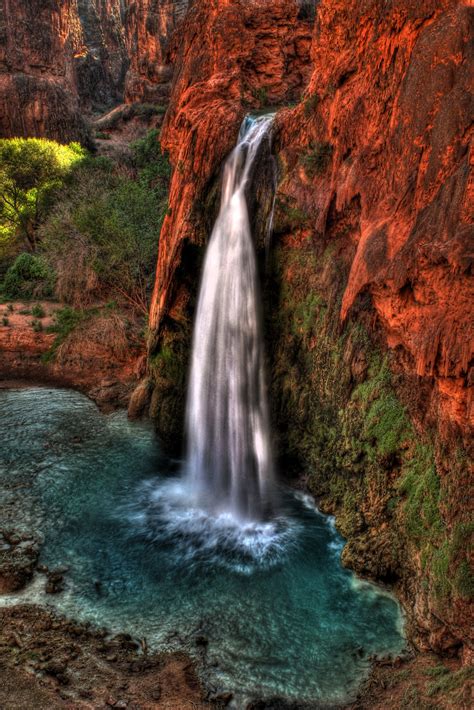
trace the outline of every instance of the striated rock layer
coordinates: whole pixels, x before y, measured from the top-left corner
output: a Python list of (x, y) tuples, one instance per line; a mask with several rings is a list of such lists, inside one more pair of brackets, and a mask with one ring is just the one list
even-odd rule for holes
[(274, 240), (266, 293), (274, 416), (282, 445), (315, 493), (322, 495), (325, 508), (335, 512), (349, 542), (343, 559), (361, 573), (394, 583), (407, 609), (412, 637), (420, 647), (455, 653), (463, 645), (468, 655), (473, 583), (469, 571), (469, 448), (473, 428), (472, 377), (472, 216), (468, 211), (472, 188), (472, 101), (469, 78), (472, 67), (473, 9), (468, 2), (395, 0), (391, 3), (323, 0), (317, 6), (304, 2), (208, 0), (190, 6), (177, 47), (173, 91), (161, 141), (174, 166), (169, 209), (160, 240), (156, 282), (151, 311), (150, 374), (155, 383), (150, 410), (166, 440), (179, 430), (193, 307), (202, 252), (217, 208), (219, 167), (235, 142), (242, 116), (251, 109), (297, 101), (277, 113), (275, 142), (280, 170)]
[(79, 111), (79, 103), (73, 65), (74, 54), (81, 49), (81, 28), (77, 12), (76, 0), (44, 2), (40, 0), (0, 0), (0, 137), (21, 136), (46, 136), (60, 141), (75, 140), (87, 141), (87, 130)]
[(188, 0), (54, 0), (46, 3), (42, 0), (0, 0), (0, 136), (44, 136), (62, 141), (79, 140), (88, 143), (88, 134), (83, 114), (105, 110), (123, 101), (166, 103), (169, 97), (172, 69), (170, 61), (172, 39), (187, 9)]

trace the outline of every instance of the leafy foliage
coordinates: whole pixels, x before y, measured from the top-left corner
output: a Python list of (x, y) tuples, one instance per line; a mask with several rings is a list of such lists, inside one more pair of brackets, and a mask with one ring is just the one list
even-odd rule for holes
[(95, 300), (111, 295), (128, 303), (143, 314), (148, 312), (148, 298), (152, 283), (159, 235), (167, 207), (167, 195), (170, 170), (167, 160), (161, 153), (156, 130), (151, 132), (147, 137), (134, 144), (132, 159), (127, 171), (118, 168), (106, 158), (86, 160), (77, 168), (61, 194), (61, 201), (53, 210), (41, 229), (44, 253), (57, 272), (56, 293), (59, 299), (76, 307), (83, 307)]
[(54, 282), (54, 273), (43, 256), (35, 256), (26, 252), (19, 255), (7, 272), (3, 284), (2, 290), (4, 297), (13, 299), (16, 298), (47, 297), (51, 296), (53, 292)]
[(36, 138), (13, 138), (0, 140), (0, 246), (7, 243), (17, 236), (21, 239), (29, 250), (35, 250), (37, 243), (37, 228), (50, 204), (54, 194), (74, 164), (85, 158), (85, 150), (78, 144), (61, 145), (53, 141)]

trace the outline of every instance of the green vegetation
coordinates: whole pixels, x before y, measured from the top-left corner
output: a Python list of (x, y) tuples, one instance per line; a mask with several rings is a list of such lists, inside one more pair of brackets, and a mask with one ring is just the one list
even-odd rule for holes
[[(3, 201), (0, 216), (0, 293), (5, 299), (56, 298), (77, 309), (83, 309), (93, 303), (112, 298), (143, 315), (148, 312), (148, 301), (152, 286), (160, 229), (168, 208), (167, 199), (170, 171), (167, 159), (162, 155), (157, 131), (152, 129), (147, 136), (133, 144), (129, 155), (121, 156), (121, 164), (106, 158), (88, 156), (77, 143), (66, 146), (40, 139), (14, 139), (0, 141), (0, 195)], [(157, 107), (140, 106), (133, 110), (147, 116), (150, 110), (157, 111)], [(35, 319), (41, 318), (37, 305), (31, 312)]]
[[(434, 445), (429, 435), (421, 438), (414, 429), (407, 410), (399, 398), (389, 359), (369, 336), (369, 330), (364, 325), (364, 306), (359, 304), (357, 321), (349, 319), (342, 328), (339, 317), (342, 294), (347, 275), (331, 244), (323, 253), (309, 240), (297, 247), (277, 247), (272, 255), (277, 291), (268, 291), (268, 312), (272, 314), (269, 336), (275, 344), (272, 365), (272, 385), (273, 418), (280, 428), (280, 449), (286, 453), (284, 465), (287, 470), (303, 471), (309, 486), (329, 510), (337, 510), (338, 523), (343, 534), (371, 550), (370, 566), (362, 572), (389, 579), (397, 578), (400, 554), (409, 555), (411, 546), (418, 551), (430, 596), (441, 606), (453, 598), (473, 598), (474, 581), (468, 561), (474, 533), (474, 527), (460, 520), (448, 527), (445, 520), (451, 520), (449, 482), (439, 477)], [(461, 453), (452, 464), (452, 478), (459, 480), (467, 463)], [(377, 528), (377, 547), (370, 535), (370, 528)]]
[(426, 693), (430, 696), (449, 693), (451, 702), (462, 701), (462, 688), (467, 684), (470, 686), (474, 680), (474, 668), (468, 667), (453, 671), (441, 665), (434, 668), (427, 669), (426, 674), (434, 678), (428, 685)]
[(112, 162), (104, 158), (87, 161), (76, 170), (69, 184), (62, 190), (61, 199), (41, 228), (42, 245), (44, 253), (56, 272), (56, 297), (73, 306), (82, 308), (107, 295), (127, 303), (140, 313), (146, 316), (156, 260), (158, 238), (167, 208), (167, 194), (170, 171), (167, 161), (161, 154), (156, 132), (152, 131), (149, 136), (134, 145), (128, 175), (115, 168)]
[(333, 146), (327, 142), (324, 143), (312, 142), (307, 153), (301, 157), (301, 161), (308, 177), (314, 177), (325, 172), (331, 161), (333, 150)]
[(262, 108), (268, 105), (268, 87), (262, 86), (252, 90), (252, 94), (254, 98), (258, 103), (261, 108)]
[(406, 501), (404, 509), (406, 526), (409, 536), (420, 546), (431, 540), (432, 536), (442, 533), (444, 526), (439, 512), (440, 496), (440, 484), (435, 465), (432, 447), (418, 445), (412, 458), (406, 462), (404, 475), (399, 484), (399, 491), (405, 495)]
[(40, 319), (45, 317), (45, 313), (44, 309), (41, 304), (34, 304), (31, 310), (31, 313), (35, 318)]
[(38, 256), (25, 252), (17, 256), (15, 260), (6, 273), (1, 290), (3, 296), (12, 299), (18, 298), (49, 297), (53, 294), (54, 282), (54, 273), (44, 256)]
[(65, 177), (74, 165), (85, 157), (85, 150), (78, 144), (61, 145), (53, 141), (34, 138), (14, 138), (0, 140), (0, 246), (6, 245), (13, 240), (20, 240), (28, 250), (35, 251), (37, 244), (37, 230), (54, 197), (54, 193), (61, 185)]
[(53, 360), (59, 347), (65, 342), (68, 337), (86, 317), (86, 313), (72, 308), (66, 305), (65, 307), (57, 310), (54, 314), (54, 322), (47, 330), (50, 332), (56, 333), (56, 337), (51, 348), (43, 357), (43, 362), (49, 362)]

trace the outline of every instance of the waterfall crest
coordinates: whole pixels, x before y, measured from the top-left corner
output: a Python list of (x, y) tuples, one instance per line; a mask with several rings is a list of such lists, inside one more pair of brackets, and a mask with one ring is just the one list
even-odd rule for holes
[(191, 368), (186, 414), (187, 449), (186, 470), (194, 489), (213, 509), (227, 511), (245, 518), (260, 518), (268, 512), (270, 486), (273, 476), (268, 409), (265, 390), (260, 301), (257, 266), (245, 192), (262, 142), (269, 139), (273, 114), (256, 118), (247, 117), (242, 125), (236, 147), (227, 160), (224, 169), (220, 211), (211, 236), (205, 257), (193, 338)]

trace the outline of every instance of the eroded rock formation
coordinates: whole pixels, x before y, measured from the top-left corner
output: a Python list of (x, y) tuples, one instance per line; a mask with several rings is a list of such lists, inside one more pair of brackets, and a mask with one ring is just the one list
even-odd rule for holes
[[(151, 410), (165, 436), (178, 429), (183, 372), (170, 371), (162, 354), (171, 350), (177, 358), (189, 347), (190, 323), (200, 258), (216, 210), (218, 177), (222, 160), (234, 145), (244, 112), (270, 105), (298, 102), (277, 112), (276, 147), (280, 168), (271, 280), (277, 290), (269, 305), (271, 342), (274, 415), (285, 449), (290, 442), (297, 468), (305, 471), (313, 491), (325, 497), (327, 509), (336, 512), (349, 542), (344, 559), (362, 573), (395, 583), (409, 612), (412, 635), (421, 647), (454, 652), (468, 637), (471, 579), (467, 573), (469, 462), (466, 449), (472, 436), (472, 259), (471, 172), (472, 108), (469, 79), (472, 63), (473, 10), (470, 3), (398, 0), (392, 3), (321, 0), (314, 15), (308, 3), (217, 0), (192, 5), (185, 21), (177, 51), (172, 98), (161, 140), (174, 165), (169, 212), (161, 234), (155, 290), (151, 310), (150, 369), (156, 385)], [(294, 436), (284, 432), (294, 422)]]
[[(359, 293), (369, 293), (385, 334), (388, 348), (397, 350), (405, 371), (433, 382), (432, 396), (426, 399), (426, 417), (447, 432), (452, 425), (465, 430), (474, 424), (474, 403), (467, 378), (473, 355), (474, 333), (469, 304), (473, 301), (472, 263), (473, 223), (469, 208), (473, 195), (469, 169), (472, 158), (472, 96), (470, 89), (473, 13), (468, 3), (400, 2), (388, 13), (377, 3), (320, 3), (312, 51), (313, 73), (303, 105), (279, 118), (282, 151), (289, 166), (281, 190), (312, 216), (314, 233), (320, 237), (341, 218), (346, 207), (355, 200), (359, 206), (358, 226), (351, 234), (351, 267), (341, 306), (341, 320), (345, 319)], [(314, 175), (304, 166), (305, 156), (314, 156)], [(324, 149), (330, 154), (324, 163)]]
[(168, 102), (171, 81), (173, 72), (170, 57), (172, 41), (178, 28), (183, 20), (190, 0), (127, 0), (127, 7), (125, 25), (125, 32), (130, 64), (126, 79), (126, 90), (125, 95), (127, 102), (139, 101), (159, 103)]
[(76, 0), (45, 2), (41, 0), (3, 0), (0, 4), (0, 136), (46, 136), (60, 141), (75, 140), (87, 141), (87, 129), (80, 113), (73, 62), (74, 55), (81, 50), (82, 40)]
[(196, 203), (206, 201), (205, 191), (218, 173), (223, 159), (233, 146), (243, 117), (251, 107), (261, 107), (297, 100), (309, 75), (309, 58), (311, 23), (301, 9), (301, 2), (283, 0), (250, 2), (246, 0), (218, 0), (193, 4), (186, 18), (177, 52), (172, 98), (162, 137), (163, 148), (168, 151), (176, 169), (170, 191), (170, 213), (165, 221), (160, 241), (156, 285), (151, 310), (151, 327), (158, 331), (160, 322), (169, 306), (174, 272), (180, 261), (184, 243), (202, 243), (208, 234), (199, 231), (200, 219), (195, 213)]
[(87, 130), (83, 115), (103, 111), (123, 101), (166, 103), (169, 97), (172, 69), (170, 62), (172, 39), (186, 11), (188, 0), (78, 0), (54, 1), (1, 0), (0, 5), (0, 136), (44, 136), (64, 141), (73, 139), (87, 142)]

